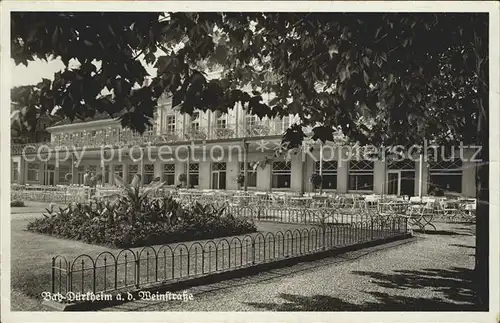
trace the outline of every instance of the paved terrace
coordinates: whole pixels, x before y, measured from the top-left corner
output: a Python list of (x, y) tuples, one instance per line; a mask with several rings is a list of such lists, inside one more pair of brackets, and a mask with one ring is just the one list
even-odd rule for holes
[(474, 226), (470, 224), (457, 224), (439, 223), (437, 232), (433, 234), (418, 234), (415, 238), (348, 253), (343, 255), (266, 272), (256, 275), (193, 288), (188, 291), (194, 295), (194, 300), (185, 302), (175, 301), (139, 301), (105, 309), (105, 311), (437, 311), (465, 311), (474, 309), (474, 295), (472, 291), (471, 275), (474, 263)]

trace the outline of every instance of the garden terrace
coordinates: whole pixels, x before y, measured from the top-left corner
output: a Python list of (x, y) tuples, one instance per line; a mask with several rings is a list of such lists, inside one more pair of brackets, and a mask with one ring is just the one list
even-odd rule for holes
[(342, 226), (315, 227), (298, 227), (289, 230), (254, 234), (181, 244), (149, 247), (134, 250), (126, 249), (114, 253), (106, 252), (96, 255), (83, 254), (71, 260), (59, 255), (52, 259), (52, 279), (51, 289), (53, 293), (80, 292), (120, 292), (208, 276), (213, 274), (241, 269), (322, 252), (330, 250), (398, 237), (405, 237), (408, 233), (405, 219), (399, 219), (392, 227), (378, 221), (369, 221), (349, 224)]

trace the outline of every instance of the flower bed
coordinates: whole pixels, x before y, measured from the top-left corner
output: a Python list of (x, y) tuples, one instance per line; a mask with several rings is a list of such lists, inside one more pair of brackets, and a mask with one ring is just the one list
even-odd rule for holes
[(134, 211), (130, 209), (128, 204), (122, 200), (113, 202), (105, 201), (98, 201), (87, 204), (73, 203), (56, 211), (49, 208), (43, 218), (35, 220), (27, 225), (29, 231), (82, 241), (93, 244), (107, 245), (122, 248), (145, 246), (183, 241), (214, 238), (248, 233), (257, 231), (255, 226), (249, 219), (233, 216), (225, 212), (225, 208), (212, 205), (203, 205), (196, 203), (191, 206), (182, 206), (170, 197), (157, 199), (153, 198), (143, 199), (138, 209)]

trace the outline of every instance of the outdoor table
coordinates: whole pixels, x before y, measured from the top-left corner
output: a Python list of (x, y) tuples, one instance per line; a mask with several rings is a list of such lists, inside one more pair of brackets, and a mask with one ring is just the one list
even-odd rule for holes
[(328, 196), (322, 195), (314, 195), (309, 197), (312, 199), (310, 203), (316, 206), (327, 206), (330, 199)]
[(389, 220), (396, 216), (402, 215), (406, 214), (406, 213), (408, 209), (408, 204), (403, 202), (395, 201), (380, 201), (377, 205), (377, 212), (379, 217), (386, 220)]
[(465, 210), (471, 211), (475, 211), (476, 209), (476, 204), (467, 204), (465, 205), (464, 206)]
[(310, 197), (291, 197), (289, 198), (292, 203), (298, 206), (305, 206), (309, 204), (313, 199)]

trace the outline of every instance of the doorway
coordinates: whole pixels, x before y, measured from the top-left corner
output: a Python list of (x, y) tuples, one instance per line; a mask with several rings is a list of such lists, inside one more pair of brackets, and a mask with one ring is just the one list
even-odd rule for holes
[(44, 182), (43, 180), (44, 185), (54, 186), (55, 184), (55, 166), (53, 165), (47, 165), (46, 169), (44, 173)]
[(212, 188), (215, 189), (226, 189), (226, 163), (213, 163), (212, 166)]
[(386, 186), (387, 184), (387, 194), (392, 195), (400, 195), (400, 189), (401, 175), (400, 171), (389, 170), (387, 173)]
[(413, 196), (415, 187), (415, 171), (395, 170), (388, 170), (387, 173), (386, 183), (387, 187), (387, 194), (400, 196), (402, 195)]

